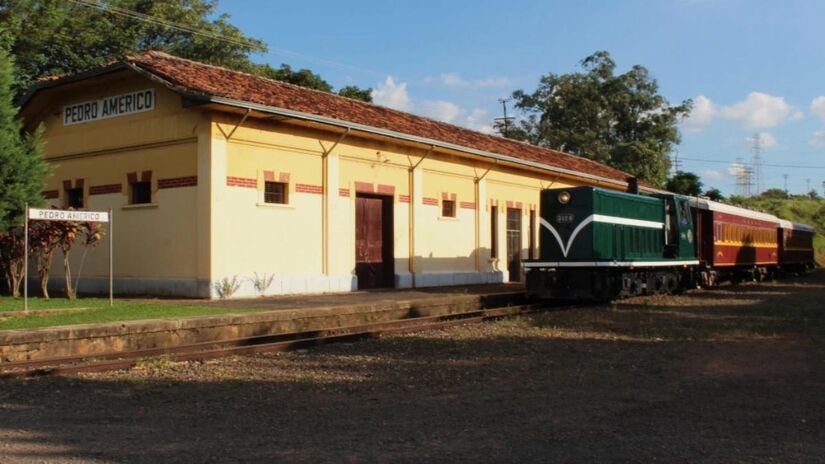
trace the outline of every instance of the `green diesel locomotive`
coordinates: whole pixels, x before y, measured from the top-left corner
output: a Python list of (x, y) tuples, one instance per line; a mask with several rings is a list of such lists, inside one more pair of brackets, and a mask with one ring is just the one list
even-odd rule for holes
[(542, 191), (540, 211), (540, 259), (524, 262), (528, 295), (540, 298), (580, 298), (605, 300), (643, 294), (670, 293), (696, 285), (693, 269), (698, 264), (693, 223), (689, 197), (674, 195), (646, 196), (587, 186), (567, 189), (551, 189)]

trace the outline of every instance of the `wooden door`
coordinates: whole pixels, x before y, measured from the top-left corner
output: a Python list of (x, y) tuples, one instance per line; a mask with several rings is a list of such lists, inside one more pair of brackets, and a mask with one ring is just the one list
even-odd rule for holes
[(512, 282), (517, 282), (521, 280), (521, 256), (522, 230), (521, 209), (507, 208), (507, 267), (509, 274), (509, 280)]
[(356, 201), (356, 218), (355, 222), (356, 230), (355, 244), (356, 264), (356, 274), (358, 278), (358, 289), (378, 288), (392, 286), (393, 274), (392, 264), (391, 203), (386, 198), (357, 196)]

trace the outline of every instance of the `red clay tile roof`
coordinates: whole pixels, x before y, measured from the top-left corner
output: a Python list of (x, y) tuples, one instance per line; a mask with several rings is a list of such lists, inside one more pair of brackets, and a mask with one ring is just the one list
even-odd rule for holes
[(490, 152), (615, 180), (625, 182), (629, 175), (619, 170), (576, 156), (500, 137), (493, 136), (423, 117), (331, 94), (176, 57), (160, 52), (147, 52), (126, 58), (126, 61), (189, 92), (253, 103), (315, 115), (435, 140), (473, 149)]

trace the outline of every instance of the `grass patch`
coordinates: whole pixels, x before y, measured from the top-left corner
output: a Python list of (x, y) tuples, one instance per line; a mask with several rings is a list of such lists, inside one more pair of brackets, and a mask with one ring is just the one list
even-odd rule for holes
[[(109, 299), (93, 298), (84, 298), (73, 300), (54, 298), (47, 300), (39, 298), (30, 298), (29, 306), (32, 311), (27, 316), (22, 313), (23, 300), (6, 297), (0, 297), (0, 311), (18, 311), (19, 315), (0, 321), (0, 330), (35, 328), (70, 325), (115, 322), (149, 319), (163, 319), (264, 311), (268, 308), (228, 308), (216, 306), (166, 302), (162, 300), (151, 301), (141, 300), (115, 300), (113, 307), (109, 307)], [(84, 310), (59, 314), (38, 315), (38, 311), (65, 308), (89, 308)]]

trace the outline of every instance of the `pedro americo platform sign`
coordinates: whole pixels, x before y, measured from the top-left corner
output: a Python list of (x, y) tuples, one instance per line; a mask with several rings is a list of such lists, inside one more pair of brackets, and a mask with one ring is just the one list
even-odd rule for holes
[(60, 221), (93, 222), (109, 222), (109, 213), (107, 212), (62, 210), (29, 208), (29, 212), (28, 219), (35, 220)]
[(146, 89), (129, 93), (105, 97), (97, 100), (82, 102), (65, 106), (63, 110), (63, 120), (64, 126), (86, 123), (149, 111), (155, 109), (155, 89)]

